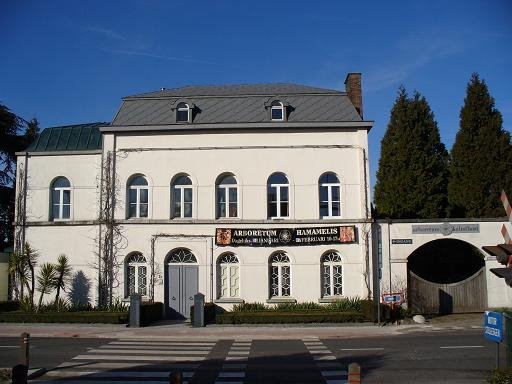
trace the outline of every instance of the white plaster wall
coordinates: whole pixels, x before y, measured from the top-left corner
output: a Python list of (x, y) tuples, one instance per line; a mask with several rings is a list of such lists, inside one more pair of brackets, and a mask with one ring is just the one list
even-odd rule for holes
[[(480, 250), (485, 261), (487, 285), (488, 303), (489, 308), (512, 306), (512, 289), (505, 284), (504, 280), (497, 277), (490, 272), (490, 268), (502, 267), (494, 257), (489, 256), (482, 250), (482, 246), (503, 243), (503, 239), (500, 231), (502, 226), (506, 222), (495, 221), (461, 222), (457, 221), (456, 224), (480, 224), (480, 233), (453, 233), (449, 235), (435, 234), (412, 234), (412, 225), (439, 224), (443, 222), (425, 222), (405, 223), (395, 222), (390, 224), (384, 223), (379, 223), (382, 235), (382, 269), (381, 290), (390, 286), (395, 287), (407, 281), (407, 260), (410, 254), (423, 245), (431, 241), (439, 239), (456, 239), (468, 242)], [(413, 244), (391, 244), (391, 239), (412, 239)]]
[[(231, 172), (238, 178), (240, 203), (240, 219), (267, 219), (266, 192), (266, 182), (272, 172), (284, 172), (290, 181), (290, 219), (319, 219), (318, 196), (318, 179), (323, 172), (333, 171), (339, 176), (342, 186), (342, 219), (359, 219), (364, 217), (364, 186), (362, 154), (362, 139), (357, 131), (343, 132), (297, 133), (260, 133), (242, 134), (238, 133), (183, 135), (116, 135), (116, 147), (119, 154), (116, 161), (121, 195), (126, 201), (126, 184), (131, 175), (138, 173), (145, 175), (150, 187), (150, 206), (149, 219), (170, 219), (170, 182), (179, 173), (189, 174), (193, 180), (195, 196), (194, 219), (215, 219), (215, 181), (222, 173)], [(337, 145), (352, 144), (358, 148), (262, 148), (261, 146)], [(120, 219), (127, 217), (126, 204), (119, 204), (116, 217)], [(122, 152), (134, 148), (145, 149), (148, 151)], [(147, 150), (159, 148), (173, 148), (169, 150)], [(112, 136), (104, 142), (112, 144)]]
[[(28, 156), (27, 189), (27, 221), (32, 222), (48, 221), (50, 217), (50, 191), (53, 180), (60, 176), (64, 176), (69, 180), (71, 187), (71, 217), (69, 221), (86, 220), (93, 220), (98, 218), (98, 173), (100, 169), (101, 154), (90, 154), (86, 155), (33, 156)], [(19, 156), (18, 161), (18, 169), (24, 169), (25, 156)]]

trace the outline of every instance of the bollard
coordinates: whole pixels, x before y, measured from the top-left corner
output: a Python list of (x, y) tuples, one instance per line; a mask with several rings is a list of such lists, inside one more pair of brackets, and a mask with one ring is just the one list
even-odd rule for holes
[(197, 293), (194, 297), (194, 322), (193, 327), (204, 327), (205, 325), (204, 318), (204, 314), (205, 296), (201, 293)]
[(20, 349), (19, 364), (24, 365), (25, 365), (28, 369), (30, 365), (29, 362), (29, 344), (30, 334), (29, 334), (25, 332), (20, 335)]
[(169, 384), (182, 384), (182, 376), (181, 372), (177, 371), (172, 371), (169, 375)]
[(361, 378), (361, 369), (359, 364), (355, 363), (351, 363), (348, 367), (348, 384), (358, 384), (362, 383)]
[(27, 384), (28, 367), (26, 365), (22, 364), (17, 364), (19, 365), (14, 366), (12, 370), (12, 384)]
[(141, 317), (141, 302), (142, 298), (140, 294), (136, 293), (134, 293), (130, 295), (130, 311), (129, 315), (130, 320), (129, 325), (131, 327), (141, 327), (141, 323), (140, 319)]

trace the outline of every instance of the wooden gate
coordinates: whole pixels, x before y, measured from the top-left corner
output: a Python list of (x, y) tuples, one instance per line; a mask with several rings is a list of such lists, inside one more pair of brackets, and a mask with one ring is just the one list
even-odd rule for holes
[(478, 272), (464, 280), (456, 283), (446, 284), (433, 283), (418, 276), (409, 270), (408, 275), (408, 305), (413, 313), (432, 314), (442, 314), (476, 312), (483, 312), (487, 306), (487, 297), (486, 286), (485, 267), (482, 267)]

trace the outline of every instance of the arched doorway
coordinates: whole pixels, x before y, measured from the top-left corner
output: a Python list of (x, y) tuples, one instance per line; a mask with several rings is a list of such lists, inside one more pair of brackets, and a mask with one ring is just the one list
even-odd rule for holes
[(407, 265), (408, 273), (408, 303), (410, 310), (414, 313), (443, 314), (485, 311), (487, 303), (485, 268), (485, 262), (482, 253), (474, 246), (466, 242), (455, 239), (440, 239), (429, 242), (420, 247), (409, 256)]
[(173, 250), (167, 255), (166, 260), (165, 287), (166, 314), (168, 317), (180, 319), (190, 318), (190, 308), (193, 303), (194, 296), (198, 291), (198, 271), (197, 260), (194, 254), (189, 250), (185, 248), (178, 248)]

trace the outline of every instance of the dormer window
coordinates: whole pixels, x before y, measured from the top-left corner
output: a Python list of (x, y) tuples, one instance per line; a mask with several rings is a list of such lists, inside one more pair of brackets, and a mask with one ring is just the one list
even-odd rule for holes
[(181, 123), (190, 123), (191, 121), (191, 117), (192, 111), (189, 105), (189, 104), (182, 102), (177, 105), (176, 112), (176, 122)]
[(284, 107), (283, 103), (277, 100), (276, 100), (272, 102), (271, 107), (271, 120), (274, 121), (283, 121), (284, 119)]

